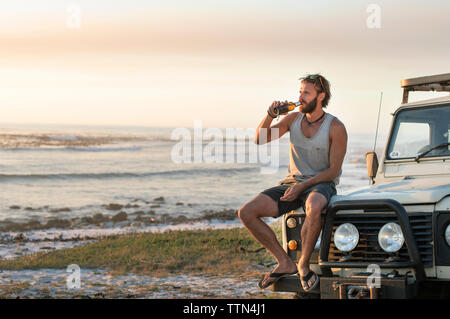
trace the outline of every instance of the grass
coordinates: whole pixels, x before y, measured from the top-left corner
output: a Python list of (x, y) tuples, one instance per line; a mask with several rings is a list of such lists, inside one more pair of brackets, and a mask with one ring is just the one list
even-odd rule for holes
[[(262, 247), (248, 232), (245, 228), (235, 228), (219, 230), (205, 230), (173, 231), (162, 233), (149, 233), (128, 235), (106, 238), (99, 241), (81, 246), (45, 253), (39, 253), (25, 256), (12, 260), (0, 260), (0, 270), (17, 270), (51, 268), (64, 269), (71, 264), (76, 264), (82, 268), (97, 268), (108, 269), (117, 274), (133, 273), (140, 274), (147, 274), (157, 277), (180, 274), (236, 275), (245, 276), (252, 276), (274, 262), (273, 258), (265, 249), (257, 250)], [(280, 227), (273, 227), (279, 239), (281, 231)]]

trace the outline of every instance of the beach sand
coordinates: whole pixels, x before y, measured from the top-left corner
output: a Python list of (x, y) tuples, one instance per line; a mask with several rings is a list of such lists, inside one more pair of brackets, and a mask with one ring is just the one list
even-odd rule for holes
[(210, 276), (206, 275), (196, 276), (184, 275), (170, 276), (159, 278), (146, 275), (129, 274), (125, 275), (112, 275), (105, 269), (81, 269), (80, 276), (80, 288), (67, 285), (67, 280), (70, 274), (66, 270), (54, 269), (41, 269), (39, 270), (5, 271), (0, 272), (0, 298), (90, 298), (121, 298), (145, 299), (149, 298), (156, 299), (160, 298), (169, 299), (175, 298), (179, 299), (202, 298), (225, 298), (229, 299), (242, 298), (263, 298), (277, 296), (281, 298), (287, 297), (291, 294), (276, 294), (269, 290), (260, 290), (257, 286), (258, 279), (254, 278), (243, 280), (239, 278)]

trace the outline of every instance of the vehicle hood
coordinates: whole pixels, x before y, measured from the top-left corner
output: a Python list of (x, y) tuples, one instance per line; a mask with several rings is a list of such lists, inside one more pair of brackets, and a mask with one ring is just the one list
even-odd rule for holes
[(403, 204), (415, 204), (436, 203), (446, 196), (450, 194), (450, 184), (448, 184), (448, 179), (436, 178), (422, 179), (405, 179), (398, 181), (365, 187), (348, 191), (347, 192), (333, 197), (331, 202), (342, 200), (355, 200), (378, 199), (393, 199)]

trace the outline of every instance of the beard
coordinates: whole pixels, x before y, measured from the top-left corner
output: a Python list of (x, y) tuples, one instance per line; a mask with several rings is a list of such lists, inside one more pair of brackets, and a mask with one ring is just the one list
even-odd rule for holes
[(315, 98), (304, 106), (300, 106), (302, 107), (300, 109), (301, 113), (305, 114), (314, 112), (317, 106), (317, 97), (315, 97)]

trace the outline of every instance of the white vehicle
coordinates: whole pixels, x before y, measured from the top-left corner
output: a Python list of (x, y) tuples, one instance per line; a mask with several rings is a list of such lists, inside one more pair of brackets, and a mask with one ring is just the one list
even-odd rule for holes
[[(404, 91), (403, 102), (394, 113), (389, 137), (379, 166), (376, 154), (372, 152), (365, 155), (371, 185), (344, 195), (337, 195), (332, 198), (323, 218), (324, 222), (321, 236), (311, 259), (312, 269), (320, 275), (320, 287), (308, 295), (303, 292), (298, 277), (292, 276), (278, 281), (274, 286), (274, 291), (291, 291), (302, 297), (341, 298), (379, 298), (450, 297), (450, 101), (450, 96), (412, 103), (408, 103), (409, 91), (450, 91), (450, 73), (404, 80), (400, 82)], [(285, 215), (282, 220), (283, 238), (283, 247), (294, 261), (298, 262), (301, 246), (300, 231), (305, 215), (302, 208)], [(296, 241), (298, 245), (289, 245), (289, 241)], [(298, 247), (292, 251), (289, 247)]]

